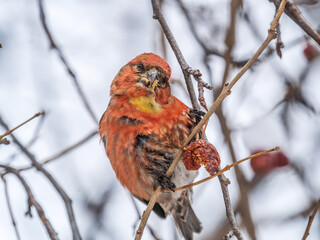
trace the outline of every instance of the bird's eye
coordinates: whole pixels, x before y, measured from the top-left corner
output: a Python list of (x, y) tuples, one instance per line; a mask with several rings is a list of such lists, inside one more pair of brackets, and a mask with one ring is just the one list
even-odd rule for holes
[(142, 63), (139, 63), (137, 66), (137, 70), (139, 71), (143, 71), (144, 69), (144, 67)]

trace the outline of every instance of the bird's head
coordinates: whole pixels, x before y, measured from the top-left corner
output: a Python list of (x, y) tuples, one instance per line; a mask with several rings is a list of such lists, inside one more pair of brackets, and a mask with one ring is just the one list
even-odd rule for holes
[(131, 95), (144, 94), (150, 94), (154, 93), (157, 99), (159, 96), (159, 100), (161, 103), (163, 96), (165, 90), (166, 94), (170, 94), (169, 80), (171, 73), (170, 67), (166, 61), (159, 56), (155, 54), (151, 53), (145, 53), (140, 55), (139, 55), (132, 60), (121, 69), (113, 81), (111, 87), (110, 95), (120, 95), (127, 94)]

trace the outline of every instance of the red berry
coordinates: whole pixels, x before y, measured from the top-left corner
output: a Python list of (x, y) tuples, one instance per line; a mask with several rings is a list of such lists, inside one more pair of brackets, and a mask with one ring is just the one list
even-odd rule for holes
[(195, 170), (199, 169), (201, 164), (205, 166), (209, 174), (212, 175), (216, 172), (220, 164), (220, 157), (216, 149), (212, 144), (200, 139), (190, 144), (184, 149), (183, 156), (183, 162), (187, 170)]
[(272, 155), (274, 155), (274, 163), (273, 161), (274, 166), (281, 167), (281, 166), (285, 166), (289, 164), (289, 161), (287, 157), (281, 152), (278, 152)]
[(307, 60), (310, 62), (320, 55), (320, 52), (318, 48), (309, 42), (307, 42), (305, 47), (304, 50), (304, 54)]
[[(188, 171), (193, 170), (198, 170), (200, 167), (201, 166), (199, 162), (194, 160), (192, 151), (188, 149), (184, 151), (182, 156), (183, 158), (183, 162), (185, 166)], [(190, 145), (187, 147), (188, 148)]]
[[(275, 153), (268, 153), (251, 159), (250, 163), (251, 167), (256, 174), (266, 174), (270, 172), (276, 168), (279, 167), (285, 166), (289, 164), (289, 161), (287, 157), (281, 152), (277, 152)], [(252, 152), (254, 153), (261, 152), (260, 150), (258, 151)]]

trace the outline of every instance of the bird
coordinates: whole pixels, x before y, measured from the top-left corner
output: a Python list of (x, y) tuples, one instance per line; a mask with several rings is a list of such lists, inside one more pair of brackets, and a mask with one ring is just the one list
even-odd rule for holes
[[(170, 178), (166, 176), (166, 172), (175, 157), (185, 141), (199, 120), (199, 114), (172, 95), (169, 82), (171, 71), (169, 64), (161, 57), (153, 53), (143, 53), (134, 58), (121, 68), (111, 83), (110, 92), (110, 98), (108, 106), (99, 123), (99, 133), (112, 167), (119, 182), (135, 197), (148, 204), (153, 191), (159, 186), (163, 189), (174, 190), (175, 187), (182, 186), (192, 183), (197, 175), (197, 171), (187, 171), (182, 161), (179, 162)], [(181, 191), (162, 191), (153, 210), (157, 214), (161, 217), (172, 215), (178, 230), (186, 240), (193, 240), (193, 233), (201, 233), (202, 226), (191, 205), (192, 197), (192, 188)]]

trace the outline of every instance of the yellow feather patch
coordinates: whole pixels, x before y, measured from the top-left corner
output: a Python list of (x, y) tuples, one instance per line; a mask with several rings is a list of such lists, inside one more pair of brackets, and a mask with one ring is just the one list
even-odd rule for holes
[(161, 108), (160, 104), (156, 102), (155, 98), (151, 95), (149, 97), (141, 96), (142, 97), (133, 98), (129, 98), (129, 103), (130, 103), (135, 106), (136, 106), (137, 110), (139, 110), (148, 113), (156, 114), (162, 112), (163, 109)]

